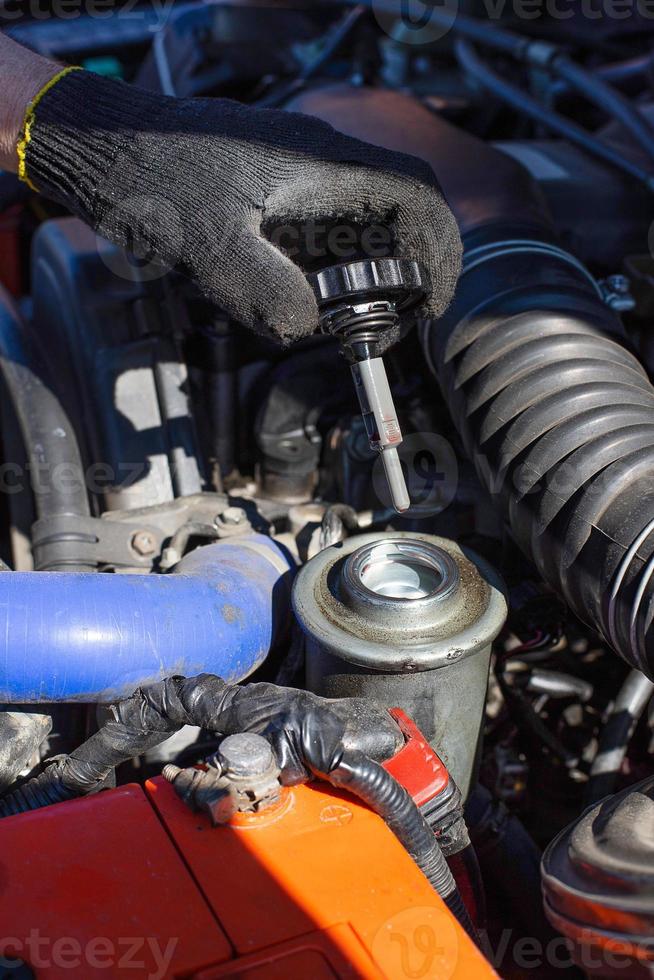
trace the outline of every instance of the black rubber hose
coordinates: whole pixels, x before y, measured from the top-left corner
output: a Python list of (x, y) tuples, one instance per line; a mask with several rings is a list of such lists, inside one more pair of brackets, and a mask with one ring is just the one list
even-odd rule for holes
[(513, 687), (507, 682), (503, 669), (498, 665), (496, 669), (496, 677), (510, 716), (514, 719), (520, 728), (524, 728), (556, 758), (562, 762), (569, 769), (575, 768), (579, 762), (578, 757), (568, 750), (541, 718), (528, 698), (518, 689)]
[(0, 800), (0, 817), (10, 816), (91, 794), (105, 787), (116, 766), (139, 756), (162, 743), (181, 726), (172, 726), (163, 731), (149, 732), (118, 731), (117, 723), (111, 722), (70, 754), (53, 762), (42, 772)]
[(613, 85), (631, 81), (633, 78), (649, 80), (653, 65), (653, 54), (649, 52), (643, 55), (638, 55), (627, 59), (614, 62), (609, 62), (598, 66), (592, 71), (594, 75)]
[(582, 127), (551, 109), (502, 77), (478, 57), (472, 45), (466, 40), (460, 38), (455, 43), (454, 48), (457, 59), (462, 69), (491, 93), (520, 113), (529, 117), (558, 135), (571, 141), (582, 149), (641, 182), (650, 190), (654, 190), (654, 173), (648, 172), (610, 145), (597, 138)]
[(358, 752), (350, 752), (343, 755), (338, 767), (324, 775), (333, 785), (344, 788), (363, 801), (383, 819), (407, 851), (433, 887), (474, 941), (479, 941), (468, 912), (459, 892), (455, 880), (433, 832), (413, 800), (404, 788), (380, 765)]
[[(47, 368), (34, 340), (7, 293), (0, 288), (0, 366), (9, 396), (14, 407), (30, 464), (37, 514), (40, 519), (63, 515), (89, 516), (90, 510), (82, 462), (75, 432), (49, 379)], [(77, 566), (81, 569), (89, 566)]]
[(455, 302), (438, 326), (423, 325), (422, 343), (466, 448), (521, 548), (534, 562), (543, 578), (561, 594), (580, 618), (597, 630), (633, 666), (654, 678), (654, 390), (638, 360), (624, 347), (621, 324), (603, 302), (590, 276), (573, 257), (544, 242), (508, 240), (468, 247)]
[(622, 125), (653, 160), (654, 158), (654, 130), (650, 122), (630, 100), (597, 75), (587, 71), (562, 53), (555, 53), (546, 66), (560, 78), (566, 81), (569, 87), (575, 90)]
[[(528, 38), (499, 29), (492, 28), (490, 33), (484, 29), (488, 26), (479, 21), (476, 26), (470, 18), (457, 18), (453, 28), (469, 41), (475, 41), (504, 52), (539, 69), (544, 69), (566, 82), (568, 87), (581, 95), (621, 124), (650, 157), (654, 160), (654, 129), (649, 121), (629, 99), (616, 89), (598, 72), (591, 72), (572, 60), (556, 45)], [(442, 22), (444, 16), (441, 12), (439, 17)], [(437, 12), (432, 10), (430, 16), (434, 16)]]

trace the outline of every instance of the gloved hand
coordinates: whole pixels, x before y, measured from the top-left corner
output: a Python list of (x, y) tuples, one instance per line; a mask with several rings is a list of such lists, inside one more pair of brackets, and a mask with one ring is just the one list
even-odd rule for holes
[(192, 278), (205, 295), (246, 326), (288, 343), (314, 332), (318, 325), (317, 302), (300, 268), (264, 236), (262, 228), (285, 226), (302, 230), (303, 223), (369, 227), (376, 224), (389, 228), (393, 241), (393, 254), (421, 260), (431, 274), (433, 293), (421, 314), (436, 317), (444, 312), (452, 296), (460, 268), (460, 243), (457, 226), (429, 166), (415, 158), (375, 147), (343, 135), (313, 117), (276, 110), (256, 109), (222, 99), (173, 99), (76, 69), (57, 81), (35, 106), (24, 148), (25, 178), (37, 189), (66, 205), (102, 236), (127, 249), (145, 245), (153, 255)]

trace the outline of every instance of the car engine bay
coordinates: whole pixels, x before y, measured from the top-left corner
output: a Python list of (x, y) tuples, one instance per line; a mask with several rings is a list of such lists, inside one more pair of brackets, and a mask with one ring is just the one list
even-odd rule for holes
[[(411, 309), (430, 286), (418, 264), (396, 254), (383, 229), (319, 225), (266, 229), (272, 242), (302, 265), (319, 301), (322, 331), (289, 347), (255, 336), (203, 298), (181, 268), (167, 269), (149, 253), (146, 239), (123, 251), (9, 174), (0, 173), (0, 556), (0, 841), (18, 854), (42, 833), (82, 839), (106, 819), (109, 849), (133, 832), (147, 849), (135, 787), (164, 784), (216, 826), (282, 805), (279, 789), (316, 778), (316, 794), (350, 792), (381, 815), (451, 911), (464, 949), (468, 932), (484, 958), (394, 974), (371, 946), (378, 973), (335, 965), (325, 976), (468, 976), (539, 977), (650, 977), (654, 968), (654, 701), (654, 349), (649, 326), (654, 308), (654, 21), (635, 5), (627, 20), (571, 2), (530, 19), (467, 2), (458, 10), (419, 4), (422, 20), (391, 0), (367, 2), (178, 2), (165, 12), (138, 4), (104, 17), (14, 19), (3, 31), (38, 52), (172, 96), (221, 98), (318, 117), (345, 134), (420, 158), (433, 168), (460, 229), (465, 253), (454, 300), (440, 319), (411, 321)], [(322, 697), (342, 706), (342, 732), (363, 731), (369, 749), (346, 766), (334, 748)], [(394, 757), (410, 744), (440, 783), (422, 797)], [(0, 949), (13, 976), (59, 976), (43, 972), (9, 942)], [(179, 799), (150, 790), (159, 819), (172, 837)], [(306, 860), (270, 828), (266, 852), (291, 863)], [(272, 684), (282, 689), (284, 725), (271, 736)], [(269, 976), (322, 976), (308, 961)], [(311, 786), (297, 789), (296, 809), (311, 808)], [(192, 963), (164, 975), (205, 977)], [(242, 695), (260, 684), (255, 707)]]

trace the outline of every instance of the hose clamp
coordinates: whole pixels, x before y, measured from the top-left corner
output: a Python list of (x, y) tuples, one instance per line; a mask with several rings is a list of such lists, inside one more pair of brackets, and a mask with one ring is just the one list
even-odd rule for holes
[[(607, 638), (616, 651), (620, 652), (620, 643), (617, 633), (617, 606), (624, 581), (633, 560), (642, 544), (654, 531), (654, 517), (645, 526), (625, 552), (614, 575), (607, 607)], [(639, 666), (647, 673), (646, 664), (646, 652), (644, 648), (644, 637), (637, 634), (637, 626), (641, 603), (646, 589), (654, 571), (654, 557), (651, 557), (641, 573), (641, 580), (633, 602), (629, 621), (630, 627), (629, 638), (630, 650), (623, 652), (630, 661), (635, 654)]]
[(601, 287), (583, 263), (578, 260), (575, 256), (553, 244), (537, 240), (525, 239), (508, 239), (500, 242), (494, 242), (481, 245), (464, 254), (463, 266), (461, 276), (466, 274), (483, 263), (499, 258), (520, 254), (537, 254), (550, 257), (569, 265), (582, 274), (602, 301), (604, 297)]

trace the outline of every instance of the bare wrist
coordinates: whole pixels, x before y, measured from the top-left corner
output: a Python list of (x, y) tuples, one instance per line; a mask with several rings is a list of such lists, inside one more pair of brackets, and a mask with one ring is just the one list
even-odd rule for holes
[(22, 132), (26, 111), (31, 102), (53, 76), (61, 70), (61, 66), (19, 46), (5, 37), (0, 37), (0, 168), (12, 172), (18, 172), (17, 144)]

